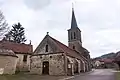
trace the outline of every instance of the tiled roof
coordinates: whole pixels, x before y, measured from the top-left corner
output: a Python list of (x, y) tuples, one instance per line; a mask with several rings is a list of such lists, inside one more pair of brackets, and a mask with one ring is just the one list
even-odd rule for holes
[(113, 59), (103, 59), (99, 60), (99, 61), (107, 63), (111, 63), (115, 60)]
[(15, 53), (11, 50), (5, 49), (0, 49), (0, 55), (5, 56), (10, 56), (17, 57)]
[(49, 36), (61, 49), (62, 51), (66, 53), (66, 55), (73, 57), (75, 57), (79, 59), (84, 58), (84, 59), (86, 58), (81, 55), (81, 54), (74, 50), (70, 48), (64, 44), (53, 38)]
[(28, 44), (24, 44), (11, 42), (7, 41), (0, 41), (0, 48), (3, 49), (7, 49), (11, 50), (16, 53), (21, 53), (26, 54), (26, 53), (30, 54), (34, 52), (33, 51), (32, 45)]

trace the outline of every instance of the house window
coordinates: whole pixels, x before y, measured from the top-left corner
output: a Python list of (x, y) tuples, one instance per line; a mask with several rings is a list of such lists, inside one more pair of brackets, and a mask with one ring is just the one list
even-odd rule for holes
[(74, 31), (74, 39), (76, 39), (76, 35)]
[(24, 55), (23, 57), (23, 61), (26, 62), (27, 60), (27, 55)]
[(48, 52), (48, 45), (46, 45), (46, 50), (44, 51)]
[(73, 39), (72, 32), (71, 33), (71, 41)]

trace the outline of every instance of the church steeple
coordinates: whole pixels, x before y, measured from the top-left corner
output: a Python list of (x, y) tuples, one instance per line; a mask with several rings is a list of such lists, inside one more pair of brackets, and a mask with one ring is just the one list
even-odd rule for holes
[(70, 48), (74, 49), (79, 52), (80, 52), (80, 47), (82, 46), (81, 33), (80, 29), (78, 27), (77, 22), (75, 16), (74, 9), (72, 6), (72, 14), (71, 23), (71, 27), (68, 31), (68, 44)]
[(74, 8), (72, 6), (72, 15), (71, 24), (71, 28), (77, 28), (78, 27), (77, 24), (74, 12)]

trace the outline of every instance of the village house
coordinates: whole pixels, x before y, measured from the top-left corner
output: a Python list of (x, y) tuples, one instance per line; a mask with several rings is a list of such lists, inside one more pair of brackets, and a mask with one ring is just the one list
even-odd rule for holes
[[(4, 40), (4, 38), (1, 42), (0, 40), (0, 49), (4, 49), (13, 51), (13, 52), (16, 56), (17, 58), (18, 56), (17, 60), (17, 64), (13, 64), (16, 65), (16, 70), (14, 71), (30, 71), (30, 56), (33, 52), (33, 46), (31, 44), (17, 43), (10, 41)], [(13, 55), (11, 59), (12, 61), (12, 58), (14, 63)], [(7, 52), (8, 54), (10, 53), (8, 52)], [(8, 65), (7, 63), (6, 65)]]
[(0, 68), (0, 74), (15, 74), (17, 61), (18, 57), (16, 55), (12, 50), (4, 49), (0, 49), (0, 65), (1, 63)]
[(74, 12), (74, 10), (72, 10), (72, 14), (71, 27), (68, 31), (68, 46), (67, 46), (59, 41), (50, 36), (47, 32), (47, 34), (35, 50), (33, 55), (31, 56), (30, 61), (30, 73), (33, 74), (37, 74), (44, 75), (42, 74), (49, 75), (72, 75), (77, 74), (81, 72), (86, 72), (91, 70), (91, 65), (89, 51), (82, 46), (81, 34), (81, 30), (78, 28)]
[(110, 68), (116, 68), (114, 61), (114, 59), (109, 59), (103, 58), (105, 59), (98, 59), (94, 60), (93, 65), (95, 66), (93, 67), (99, 69)]
[(118, 51), (115, 56), (115, 58), (114, 62), (116, 63), (117, 69), (118, 70), (120, 70), (120, 51)]

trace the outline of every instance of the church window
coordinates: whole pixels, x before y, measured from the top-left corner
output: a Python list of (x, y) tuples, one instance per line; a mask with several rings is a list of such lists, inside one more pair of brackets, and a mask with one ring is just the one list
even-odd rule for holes
[(75, 49), (75, 46), (73, 46), (73, 49)]
[(57, 66), (58, 69), (60, 66)]
[(71, 39), (73, 39), (72, 32), (71, 33)]
[(48, 52), (48, 45), (46, 45), (46, 50), (44, 51)]
[(42, 58), (42, 56), (39, 57)]
[(23, 61), (26, 62), (27, 60), (27, 55), (24, 55), (23, 57)]
[(74, 39), (76, 39), (76, 35), (74, 31)]
[(52, 56), (49, 57), (52, 58)]

